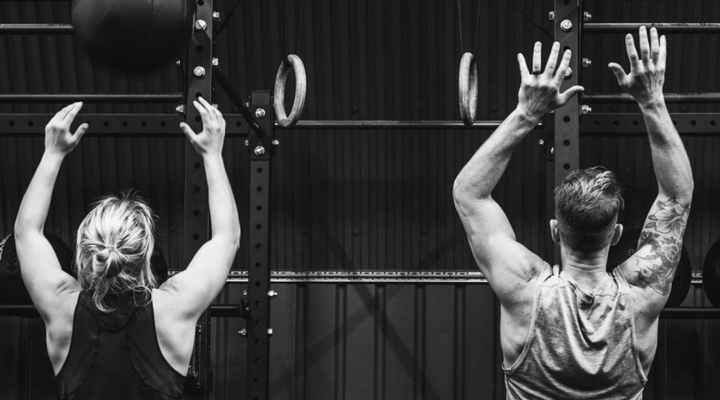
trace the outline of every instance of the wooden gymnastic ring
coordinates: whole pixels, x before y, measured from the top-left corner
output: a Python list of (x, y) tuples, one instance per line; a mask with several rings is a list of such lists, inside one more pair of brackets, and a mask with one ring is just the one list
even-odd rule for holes
[(464, 124), (471, 127), (475, 122), (476, 114), (478, 90), (478, 85), (477, 66), (474, 61), (474, 57), (472, 53), (467, 52), (462, 56), (459, 74), (459, 94), (460, 114)]
[[(298, 121), (303, 110), (307, 91), (307, 81), (306, 72), (302, 61), (297, 55), (289, 54), (286, 61), (281, 62), (280, 66), (277, 73), (274, 90), (274, 107), (278, 122), (283, 127), (290, 127), (295, 125)], [(286, 114), (284, 101), (285, 99), (285, 87), (288, 74), (291, 69), (294, 70), (296, 81), (295, 96), (293, 106), (289, 116)]]

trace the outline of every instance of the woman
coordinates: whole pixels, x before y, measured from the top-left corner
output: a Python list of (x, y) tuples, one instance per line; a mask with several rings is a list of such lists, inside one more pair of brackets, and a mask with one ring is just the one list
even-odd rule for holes
[(100, 200), (82, 222), (77, 232), (76, 257), (77, 280), (62, 271), (55, 255), (43, 232), (55, 182), (64, 157), (74, 149), (88, 128), (88, 124), (82, 124), (73, 135), (69, 127), (82, 107), (82, 103), (72, 104), (56, 114), (46, 127), (44, 155), (23, 199), (15, 225), (16, 246), (24, 280), (33, 301), (46, 325), (48, 353), (56, 375), (61, 399), (180, 399), (193, 348), (196, 322), (222, 289), (239, 245), (240, 231), (238, 213), (221, 154), (225, 131), (225, 122), (220, 112), (200, 97), (194, 104), (202, 117), (203, 131), (197, 134), (184, 122), (180, 127), (203, 159), (208, 185), (213, 238), (202, 246), (186, 269), (158, 287), (149, 265), (154, 246), (154, 214), (143, 201), (133, 196), (108, 197)]

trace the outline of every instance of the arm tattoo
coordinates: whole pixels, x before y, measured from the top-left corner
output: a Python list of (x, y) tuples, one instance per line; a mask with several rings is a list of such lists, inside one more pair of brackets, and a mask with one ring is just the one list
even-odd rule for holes
[(658, 293), (662, 295), (668, 295), (682, 251), (682, 241), (690, 208), (690, 205), (683, 205), (674, 198), (670, 198), (666, 201), (658, 200), (656, 204), (657, 208), (656, 212), (648, 217), (638, 243), (638, 249), (649, 244), (651, 253), (637, 258), (638, 276), (639, 280), (649, 286)]

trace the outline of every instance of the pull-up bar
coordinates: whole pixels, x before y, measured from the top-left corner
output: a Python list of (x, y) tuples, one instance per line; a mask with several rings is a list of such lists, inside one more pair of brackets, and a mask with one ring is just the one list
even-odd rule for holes
[(33, 104), (56, 103), (71, 103), (81, 101), (89, 103), (170, 103), (180, 104), (184, 102), (184, 98), (182, 93), (173, 93), (171, 94), (119, 94), (115, 95), (107, 94), (0, 94), (0, 104), (17, 103)]
[(663, 33), (684, 34), (720, 34), (720, 23), (589, 23), (585, 22), (582, 27), (582, 33), (630, 33), (637, 32), (641, 26), (645, 26), (649, 28), (654, 27)]
[(0, 35), (15, 34), (51, 34), (55, 35), (62, 34), (72, 34), (74, 31), (74, 27), (69, 24), (0, 24)]
[[(664, 98), (666, 103), (686, 103), (701, 104), (720, 103), (720, 93), (689, 93), (685, 94), (669, 93), (665, 93)], [(582, 95), (582, 102), (590, 104), (605, 104), (628, 103), (635, 103), (636, 101), (628, 94), (592, 94)]]

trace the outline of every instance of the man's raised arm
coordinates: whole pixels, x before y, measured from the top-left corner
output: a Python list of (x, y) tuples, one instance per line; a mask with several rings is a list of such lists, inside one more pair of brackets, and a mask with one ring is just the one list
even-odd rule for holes
[(522, 81), (519, 93), (519, 102), (517, 107), (474, 155), (455, 180), (453, 193), (456, 208), (463, 223), (476, 261), (502, 300), (504, 290), (497, 285), (507, 285), (509, 291), (519, 278), (529, 281), (538, 267), (545, 265), (540, 259), (515, 240), (515, 235), (506, 216), (498, 204), (492, 199), (491, 194), (505, 170), (512, 154), (516, 148), (546, 113), (563, 105), (574, 95), (583, 89), (577, 85), (560, 94), (560, 88), (571, 58), (570, 50), (565, 52), (559, 65), (556, 69), (560, 48), (559, 42), (554, 44), (544, 72), (541, 65), (541, 42), (536, 42), (531, 73), (522, 54), (517, 54)]
[(687, 154), (666, 107), (663, 94), (664, 77), (666, 62), (666, 40), (663, 35), (660, 39), (655, 28), (651, 29), (649, 39), (646, 27), (641, 27), (639, 32), (640, 50), (639, 56), (631, 34), (626, 36), (626, 45), (631, 67), (629, 75), (617, 64), (611, 62), (609, 66), (615, 74), (621, 87), (635, 98), (641, 110), (647, 128), (655, 174), (658, 184), (658, 195), (646, 219), (638, 245), (638, 251), (622, 265), (623, 272), (631, 283), (646, 290), (648, 300), (655, 305), (658, 311), (666, 303), (681, 253), (682, 243), (691, 204), (693, 187), (692, 172)]

